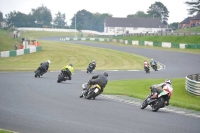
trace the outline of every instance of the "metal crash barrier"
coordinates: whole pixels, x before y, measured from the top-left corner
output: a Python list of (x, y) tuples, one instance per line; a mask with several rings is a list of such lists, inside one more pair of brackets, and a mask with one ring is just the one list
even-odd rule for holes
[(196, 95), (200, 96), (200, 74), (194, 74), (192, 75), (186, 76), (186, 85), (185, 86), (187, 91), (195, 95)]

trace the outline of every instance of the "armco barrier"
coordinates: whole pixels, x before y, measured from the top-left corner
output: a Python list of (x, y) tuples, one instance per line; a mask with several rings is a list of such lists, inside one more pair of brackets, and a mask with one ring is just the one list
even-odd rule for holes
[(200, 74), (194, 74), (192, 75), (186, 76), (186, 80), (185, 87), (187, 91), (195, 95), (196, 95), (200, 96)]
[(32, 47), (25, 49), (14, 50), (10, 51), (6, 51), (0, 52), (0, 58), (7, 57), (13, 57), (21, 55), (28, 54), (35, 52), (41, 51), (42, 50), (42, 46), (38, 46), (36, 47)]

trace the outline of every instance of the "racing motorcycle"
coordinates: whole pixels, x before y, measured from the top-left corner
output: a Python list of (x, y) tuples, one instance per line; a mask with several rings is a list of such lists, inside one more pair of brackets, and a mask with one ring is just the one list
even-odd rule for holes
[(40, 66), (39, 69), (35, 71), (35, 78), (42, 76), (45, 72), (44, 71)]
[(94, 69), (93, 65), (89, 65), (87, 69), (87, 73), (91, 72), (90, 73), (94, 70)]
[(149, 104), (151, 107), (153, 112), (155, 112), (159, 110), (161, 108), (165, 107), (165, 101), (167, 101), (168, 96), (169, 98), (169, 93), (167, 91), (163, 90), (160, 94), (158, 94), (157, 98), (151, 98), (154, 94), (152, 91), (147, 97), (141, 104), (140, 108), (143, 109), (145, 109)]
[(63, 81), (69, 80), (69, 76), (67, 75), (69, 75), (68, 71), (62, 70), (60, 74), (58, 76), (57, 83), (59, 83)]
[(82, 84), (82, 86), (83, 90), (79, 97), (81, 98), (84, 97), (87, 99), (91, 99), (91, 98), (95, 99), (95, 97), (101, 93), (101, 88), (98, 84), (92, 85), (89, 86), (88, 83), (86, 83)]
[(146, 73), (150, 73), (150, 70), (148, 65), (145, 65), (144, 68), (146, 72)]
[(154, 62), (153, 61), (151, 65), (154, 70), (157, 71), (157, 64)]

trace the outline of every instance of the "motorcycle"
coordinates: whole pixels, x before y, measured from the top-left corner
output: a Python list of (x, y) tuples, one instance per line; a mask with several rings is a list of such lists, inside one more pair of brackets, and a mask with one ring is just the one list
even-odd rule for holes
[(146, 65), (144, 66), (146, 73), (150, 73), (150, 70), (148, 65)]
[(44, 71), (40, 66), (39, 68), (36, 72), (35, 70), (35, 78), (42, 76), (45, 72)]
[(68, 71), (62, 70), (60, 74), (59, 73), (57, 83), (59, 83), (63, 81), (69, 80), (69, 78), (68, 74), (69, 76)]
[(80, 94), (80, 98), (85, 97), (87, 99), (91, 99), (91, 98), (95, 99), (95, 97), (101, 93), (101, 88), (98, 84), (92, 85), (89, 86), (89, 90), (88, 87), (88, 83), (85, 83), (83, 84), (82, 85), (83, 90), (82, 93)]
[(94, 70), (94, 69), (93, 65), (89, 65), (87, 69), (87, 73), (91, 72), (90, 73)]
[(140, 108), (143, 109), (145, 109), (149, 104), (151, 107), (153, 112), (155, 112), (159, 110), (161, 108), (165, 107), (165, 101), (167, 101), (168, 96), (169, 98), (169, 93), (167, 91), (163, 90), (157, 97), (158, 98), (150, 98), (152, 97), (154, 93), (152, 92), (148, 95), (146, 99), (142, 102)]
[(152, 65), (151, 65), (154, 70), (157, 71), (157, 64), (154, 62), (152, 62)]

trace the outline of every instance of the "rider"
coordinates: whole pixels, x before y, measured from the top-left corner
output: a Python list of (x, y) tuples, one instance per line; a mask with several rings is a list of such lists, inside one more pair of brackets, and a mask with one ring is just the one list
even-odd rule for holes
[(149, 69), (149, 64), (145, 59), (144, 61), (144, 69), (145, 71), (145, 67), (146, 65)]
[(152, 58), (150, 62), (151, 67), (153, 67), (153, 65), (154, 63), (157, 67), (157, 62)]
[(40, 63), (40, 66), (38, 68), (35, 72), (36, 73), (40, 68), (41, 72), (41, 76), (48, 71), (49, 65), (51, 62), (50, 60), (47, 60), (47, 62)]
[(169, 104), (169, 100), (173, 92), (172, 81), (170, 79), (166, 79), (164, 83), (157, 84), (150, 87), (151, 91), (152, 93), (153, 91), (153, 96), (150, 98), (157, 98), (158, 95), (164, 90), (168, 92), (168, 96), (165, 102), (165, 105), (168, 106)]
[(94, 59), (90, 64), (89, 62), (89, 67), (91, 65), (93, 67), (93, 71), (95, 69), (96, 65), (96, 61)]
[(72, 64), (71, 63), (63, 67), (63, 69), (61, 71), (62, 74), (62, 71), (67, 71), (68, 73), (69, 78), (67, 77), (65, 77), (66, 81), (67, 79), (70, 80), (72, 79), (71, 75), (74, 73), (74, 69)]
[[(93, 78), (89, 80), (87, 86), (88, 84), (87, 88), (83, 89), (86, 90), (85, 93), (85, 95), (88, 91), (91, 84), (92, 85), (98, 84), (101, 88), (101, 90), (99, 94), (92, 98), (95, 99), (95, 97), (102, 93), (104, 89), (107, 84), (108, 81), (107, 76), (108, 78), (108, 73), (107, 72), (103, 72), (103, 74), (96, 75), (92, 77)], [(80, 97), (83, 97), (83, 94), (81, 94)]]

